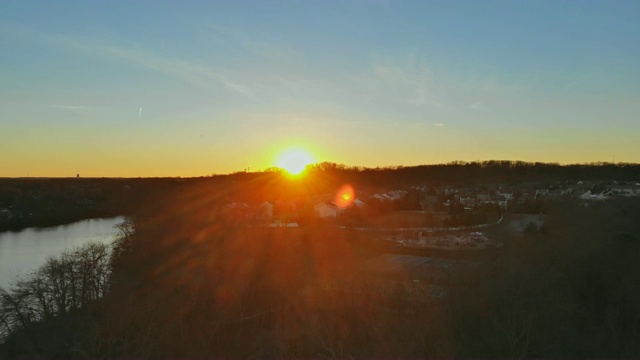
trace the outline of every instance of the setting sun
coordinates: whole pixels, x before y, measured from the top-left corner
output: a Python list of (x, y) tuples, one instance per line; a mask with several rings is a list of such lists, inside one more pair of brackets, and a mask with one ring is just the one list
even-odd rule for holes
[(279, 156), (276, 162), (276, 166), (280, 167), (292, 175), (297, 175), (301, 173), (305, 170), (306, 166), (314, 162), (313, 157), (306, 151), (302, 149), (296, 148), (287, 150), (280, 155)]

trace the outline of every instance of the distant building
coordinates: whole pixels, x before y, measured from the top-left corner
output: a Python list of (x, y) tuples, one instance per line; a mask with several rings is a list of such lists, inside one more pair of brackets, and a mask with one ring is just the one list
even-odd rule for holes
[(583, 200), (591, 200), (592, 194), (590, 190), (587, 191), (579, 196), (580, 199)]
[(615, 186), (611, 186), (610, 190), (614, 193), (618, 195), (629, 197), (632, 196), (640, 196), (640, 186), (636, 185), (613, 185)]
[(491, 196), (489, 200), (483, 202), (483, 203), (488, 204), (493, 204), (499, 206), (501, 209), (506, 210), (508, 205), (508, 200), (506, 197), (502, 196)]
[(394, 201), (399, 200), (403, 198), (407, 195), (408, 191), (398, 190), (394, 190), (383, 194), (375, 194), (370, 197), (370, 198), (375, 199), (382, 201)]
[(353, 204), (359, 208), (361, 208), (366, 204), (363, 201), (358, 198), (357, 198), (351, 203)]
[(477, 203), (477, 199), (476, 199), (472, 197), (460, 197), (459, 201), (461, 205), (462, 205), (466, 208), (472, 208), (476, 207)]
[(314, 210), (318, 216), (318, 217), (322, 218), (337, 217), (340, 212), (340, 210), (334, 203), (328, 204), (324, 202), (315, 205)]
[(258, 205), (258, 217), (263, 220), (265, 221), (269, 221), (272, 219), (273, 215), (273, 211), (274, 205), (267, 201), (266, 201)]
[(549, 196), (550, 193), (548, 189), (536, 189), (535, 195), (534, 195), (536, 199), (543, 197)]
[(444, 192), (445, 195), (449, 195), (453, 194), (458, 193), (458, 190), (447, 187), (446, 188)]
[(578, 197), (582, 200), (598, 201), (602, 201), (610, 199), (616, 196), (611, 192), (603, 192), (598, 194), (594, 194), (590, 191), (587, 191)]
[(271, 223), (269, 226), (273, 228), (295, 228), (299, 227), (299, 224), (296, 222), (273, 222), (275, 223)]
[(497, 194), (498, 196), (502, 196), (506, 198), (508, 200), (513, 200), (514, 196), (513, 192), (502, 192), (498, 191)]

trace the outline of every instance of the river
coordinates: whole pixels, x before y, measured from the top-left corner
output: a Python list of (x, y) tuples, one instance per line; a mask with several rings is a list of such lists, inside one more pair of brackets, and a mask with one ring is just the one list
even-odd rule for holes
[(112, 218), (94, 219), (80, 221), (70, 224), (47, 228), (28, 228), (18, 232), (0, 232), (0, 287), (6, 288), (19, 277), (26, 275), (43, 265), (48, 257), (58, 255), (64, 250), (79, 246), (90, 241), (95, 241), (103, 243), (111, 243), (119, 233), (116, 226), (124, 221), (125, 217), (116, 217)]

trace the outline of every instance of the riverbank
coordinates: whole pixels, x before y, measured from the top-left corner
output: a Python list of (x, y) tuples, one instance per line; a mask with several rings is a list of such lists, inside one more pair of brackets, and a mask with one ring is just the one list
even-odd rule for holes
[(0, 219), (0, 232), (19, 232), (26, 229), (32, 228), (43, 229), (72, 224), (76, 222), (87, 220), (110, 218), (129, 216), (121, 212), (103, 211), (91, 211), (83, 213), (61, 211), (60, 213), (54, 215), (42, 216), (35, 215), (31, 213), (24, 216), (14, 217), (9, 218), (7, 217)]

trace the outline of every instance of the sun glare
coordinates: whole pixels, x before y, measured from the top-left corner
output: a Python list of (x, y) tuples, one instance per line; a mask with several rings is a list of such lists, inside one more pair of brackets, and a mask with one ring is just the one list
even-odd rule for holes
[(278, 158), (275, 165), (283, 169), (287, 172), (292, 175), (298, 175), (302, 173), (308, 165), (314, 162), (312, 157), (306, 150), (295, 148), (297, 149), (290, 149), (282, 153)]

